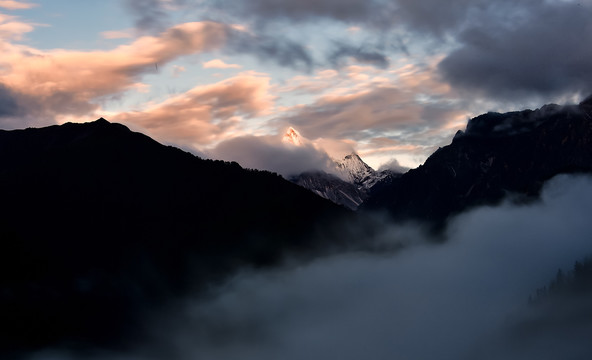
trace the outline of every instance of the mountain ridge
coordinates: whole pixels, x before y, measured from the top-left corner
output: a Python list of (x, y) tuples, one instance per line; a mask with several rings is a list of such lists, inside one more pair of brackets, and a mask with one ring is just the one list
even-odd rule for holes
[[(166, 298), (222, 279), (240, 266), (262, 267), (278, 263), (286, 252), (304, 253), (333, 244), (312, 241), (315, 231), (327, 229), (333, 219), (348, 215), (347, 211), (272, 173), (241, 168), (237, 163), (201, 159), (177, 148), (162, 145), (145, 135), (133, 132), (125, 126), (100, 120), (83, 124), (70, 123), (35, 129), (0, 131), (0, 184), (5, 190), (0, 215), (0, 319), (0, 331), (8, 336), (0, 337), (0, 352), (39, 348), (57, 342), (96, 343), (123, 346), (116, 342), (121, 332), (140, 331), (144, 309), (162, 305)], [(339, 237), (326, 237), (332, 241)]]
[(554, 176), (563, 173), (583, 172), (592, 173), (592, 106), (585, 101), (577, 105), (558, 106), (554, 104), (546, 105), (536, 110), (527, 110), (505, 113), (488, 113), (475, 117), (468, 122), (466, 130), (457, 133), (450, 144), (438, 149), (423, 164), (398, 178), (377, 183), (370, 196), (362, 206), (362, 210), (376, 210), (387, 209), (393, 218), (400, 220), (416, 220), (429, 222), (440, 228), (449, 217), (475, 206), (497, 204), (511, 194), (518, 195), (524, 201), (537, 198), (544, 182)]

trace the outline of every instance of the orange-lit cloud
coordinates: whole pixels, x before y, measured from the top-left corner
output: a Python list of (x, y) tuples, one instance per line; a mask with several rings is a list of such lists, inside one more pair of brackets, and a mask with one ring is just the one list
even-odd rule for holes
[(210, 69), (210, 68), (217, 69), (238, 69), (242, 68), (242, 66), (237, 64), (228, 64), (223, 61), (219, 59), (216, 59), (206, 62), (203, 63), (203, 68)]
[[(58, 115), (87, 115), (100, 107), (96, 104), (104, 97), (113, 96), (138, 87), (141, 75), (152, 72), (158, 64), (162, 65), (184, 55), (218, 49), (225, 44), (227, 34), (225, 25), (211, 22), (196, 22), (182, 24), (169, 29), (158, 36), (143, 36), (128, 45), (123, 45), (109, 51), (84, 51), (58, 50), (44, 51), (5, 42), (1, 44), (3, 48), (3, 56), (0, 60), (0, 81), (21, 103), (30, 115), (50, 119)], [(4, 20), (0, 25), (0, 33), (13, 38), (29, 30), (30, 25), (18, 22), (9, 17), (4, 16), (0, 21)]]
[(269, 91), (270, 78), (264, 75), (247, 72), (214, 84), (196, 87), (183, 94), (172, 97), (163, 102), (138, 111), (122, 113), (112, 117), (113, 121), (132, 124), (143, 128), (151, 135), (161, 140), (180, 144), (181, 143), (194, 146), (207, 145), (231, 136), (240, 130), (242, 119), (268, 114), (273, 108), (274, 100)]
[(410, 125), (417, 124), (421, 119), (421, 107), (413, 101), (413, 94), (409, 94), (395, 87), (389, 86), (379, 86), (372, 88), (367, 88), (354, 93), (335, 95), (324, 95), (317, 99), (313, 104), (296, 108), (294, 112), (284, 120), (301, 130), (305, 136), (315, 139), (319, 137), (326, 137), (359, 139), (368, 135), (361, 133), (366, 130), (383, 131), (391, 129), (398, 125)]
[(119, 30), (117, 31), (107, 31), (101, 32), (101, 36), (105, 39), (116, 39), (133, 38), (133, 35), (131, 30)]
[[(460, 111), (454, 94), (447, 85), (439, 80), (436, 69), (438, 58), (436, 57), (425, 65), (404, 64), (384, 70), (370, 66), (351, 65), (340, 69), (320, 71), (313, 76), (299, 76), (291, 79), (277, 89), (280, 94), (318, 94), (313, 102), (278, 108), (283, 112), (278, 115), (278, 123), (283, 126), (292, 125), (331, 154), (344, 151), (350, 143), (352, 148), (364, 155), (364, 159), (374, 166), (389, 162), (394, 156), (407, 166), (414, 167), (423, 161), (437, 147), (448, 143), (458, 128), (464, 127), (468, 113)], [(332, 139), (334, 143), (321, 142), (320, 139)]]
[(38, 6), (37, 4), (11, 0), (0, 0), (0, 7), (3, 8), (11, 10), (25, 9), (29, 9), (33, 7)]
[(18, 21), (18, 17), (0, 14), (0, 39), (5, 41), (16, 40), (20, 40), (25, 33), (30, 32), (34, 30), (34, 26), (28, 23)]

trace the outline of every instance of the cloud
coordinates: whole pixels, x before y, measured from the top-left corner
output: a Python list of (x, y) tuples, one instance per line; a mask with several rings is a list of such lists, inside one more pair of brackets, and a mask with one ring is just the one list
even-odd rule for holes
[(592, 42), (592, 27), (589, 22), (589, 14), (592, 8), (589, 2), (541, 2), (540, 6), (533, 6), (518, 19), (507, 24), (489, 21), (471, 27), (462, 32), (459, 38), (461, 46), (452, 52), (440, 63), (439, 68), (445, 79), (454, 86), (479, 95), (502, 100), (506, 100), (518, 97), (538, 96), (547, 100), (565, 94), (579, 93), (583, 95), (592, 92), (592, 69), (589, 65), (592, 61), (592, 50), (583, 44)]
[(229, 27), (229, 32), (228, 43), (225, 50), (228, 54), (248, 54), (253, 55), (263, 62), (273, 61), (282, 66), (303, 70), (308, 72), (312, 71), (315, 63), (310, 53), (307, 48), (298, 42), (275, 35), (272, 36), (263, 34), (259, 35), (249, 32), (240, 30), (235, 27)]
[(162, 31), (170, 26), (170, 19), (167, 12), (168, 8), (184, 4), (185, 0), (124, 0), (123, 3), (126, 10), (132, 14), (136, 18), (135, 21), (136, 28), (141, 31), (157, 33)]
[(5, 40), (21, 40), (24, 34), (30, 32), (34, 30), (34, 26), (31, 24), (23, 22), (18, 20), (18, 17), (0, 14), (0, 39)]
[(101, 37), (105, 39), (116, 39), (133, 38), (133, 35), (130, 30), (121, 30), (119, 31), (107, 31), (101, 32)]
[(316, 148), (310, 144), (306, 144), (303, 146), (293, 146), (282, 143), (281, 136), (242, 136), (225, 141), (219, 144), (216, 148), (211, 151), (211, 156), (228, 161), (235, 161), (245, 168), (262, 169), (278, 173), (286, 178), (308, 171), (323, 171), (331, 173), (335, 171), (335, 167), (332, 159), (323, 151)]
[(389, 161), (381, 165), (378, 169), (378, 171), (383, 171), (388, 170), (392, 171), (396, 173), (404, 173), (408, 171), (410, 169), (403, 166), (401, 166), (397, 159), (394, 159), (394, 158)]
[(385, 69), (389, 67), (390, 63), (389, 59), (384, 53), (377, 49), (366, 49), (363, 47), (357, 47), (343, 43), (335, 43), (336, 47), (329, 57), (330, 63), (337, 67), (341, 67), (342, 65), (343, 58), (351, 58), (360, 63), (374, 66), (381, 69)]
[(198, 52), (211, 51), (224, 46), (227, 34), (225, 25), (205, 22), (206, 23), (186, 23), (170, 28), (159, 36), (143, 36), (128, 45), (123, 45), (108, 51), (81, 51), (59, 50), (43, 51), (20, 45), (4, 44), (4, 57), (0, 60), (0, 64), (4, 70), (0, 73), (0, 80), (27, 109), (27, 115), (31, 118), (38, 118), (39, 123), (52, 123), (56, 116), (80, 115), (90, 115), (99, 108), (98, 102), (103, 98), (118, 95), (125, 91), (137, 88), (140, 77), (144, 74), (153, 72), (156, 64), (165, 64), (181, 56)]
[[(26, 111), (23, 115), (23, 123), (42, 125), (54, 123), (57, 117), (88, 116), (99, 111), (101, 101), (121, 96), (126, 91), (144, 88), (140, 82), (142, 75), (153, 73), (156, 67), (170, 62), (182, 56), (197, 53), (223, 51), (231, 53), (248, 53), (269, 61), (276, 61), (287, 66), (312, 66), (312, 61), (305, 50), (289, 42), (277, 42), (273, 38), (259, 37), (224, 24), (212, 22), (194, 22), (180, 24), (168, 29), (157, 36), (142, 36), (130, 43), (108, 51), (40, 50), (7, 42), (3, 43), (3, 57), (0, 61), (0, 80), (20, 104), (26, 104)], [(15, 17), (0, 15), (0, 37), (10, 40), (19, 39), (23, 33), (33, 30), (32, 25), (17, 21)], [(122, 34), (106, 34), (112, 36)]]
[(11, 10), (29, 9), (38, 6), (38, 4), (30, 3), (21, 1), (7, 0), (0, 0), (0, 7), (3, 8)]
[(360, 90), (356, 92), (342, 95), (323, 95), (312, 104), (306, 106), (295, 108), (292, 114), (284, 118), (283, 121), (292, 124), (302, 132), (304, 136), (313, 139), (320, 137), (349, 138), (358, 140), (366, 136), (365, 131), (379, 132), (391, 129), (397, 126), (412, 126), (420, 123), (421, 107), (412, 99), (411, 95), (396, 87), (380, 86)]
[(392, 1), (374, 0), (365, 1), (351, 0), (324, 0), (316, 1), (308, 0), (302, 1), (289, 0), (285, 1), (263, 0), (255, 0), (247, 2), (237, 2), (230, 0), (210, 1), (211, 6), (218, 8), (225, 9), (239, 17), (254, 18), (261, 24), (279, 20), (286, 20), (295, 22), (314, 21), (321, 19), (332, 19), (354, 24), (367, 23), (373, 26), (385, 25), (395, 6)]
[(0, 124), (3, 117), (14, 116), (19, 113), (19, 106), (15, 97), (12, 93), (7, 87), (0, 83)]
[(172, 74), (173, 72), (173, 77), (177, 77), (182, 73), (186, 71), (186, 68), (182, 66), (176, 65), (173, 66)]
[(532, 3), (532, 0), (510, 1), (504, 0), (497, 2), (493, 5), (487, 0), (453, 0), (445, 2), (437, 0), (369, 0), (365, 1), (351, 0), (287, 0), (283, 1), (267, 0), (254, 0), (247, 2), (239, 2), (231, 0), (212, 0), (207, 2), (212, 8), (223, 9), (228, 13), (234, 14), (238, 18), (255, 20), (261, 28), (269, 24), (286, 22), (299, 23), (312, 22), (317, 23), (321, 20), (329, 20), (347, 24), (349, 28), (362, 26), (366, 30), (384, 32), (382, 31), (402, 28), (424, 34), (434, 35), (440, 39), (449, 33), (454, 33), (468, 23), (480, 20), (476, 17), (490, 16), (494, 13), (503, 12), (521, 5), (516, 3)]
[[(568, 341), (563, 342), (560, 336), (550, 338), (553, 349), (545, 351), (547, 339), (540, 339), (522, 352), (515, 352), (522, 334), (513, 334), (514, 339), (496, 337), (509, 326), (531, 315), (525, 305), (529, 293), (552, 278), (559, 267), (569, 268), (575, 260), (592, 251), (589, 235), (592, 228), (587, 216), (592, 208), (592, 181), (588, 178), (559, 177), (547, 186), (541, 203), (533, 206), (503, 206), (496, 208), (482, 208), (459, 217), (447, 233), (449, 241), (439, 245), (426, 243), (421, 232), (390, 225), (384, 228), (386, 241), (402, 240), (412, 244), (402, 252), (374, 254), (346, 253), (269, 272), (245, 272), (236, 276), (207, 301), (190, 303), (180, 316), (169, 319), (181, 359), (197, 357), (257, 359), (394, 359), (431, 359), (436, 358), (471, 359), (487, 357), (490, 346), (496, 345), (497, 359), (558, 358), (573, 345)], [(586, 358), (592, 350), (588, 343), (578, 358)], [(572, 329), (574, 333), (589, 334), (586, 329)]]
[[(312, 77), (299, 76), (291, 79), (278, 89), (279, 93), (315, 94), (316, 98), (310, 102), (290, 107), (281, 108), (274, 121), (282, 126), (295, 126), (304, 136), (313, 140), (321, 138), (354, 141), (358, 152), (364, 156), (365, 161), (375, 167), (395, 157), (408, 167), (414, 167), (420, 164), (438, 147), (448, 144), (457, 130), (464, 128), (471, 113), (465, 110), (466, 102), (458, 98), (448, 85), (440, 81), (435, 70), (437, 59), (431, 64), (409, 64), (384, 70), (369, 66), (348, 66), (337, 71), (331, 70), (320, 71)], [(393, 140), (396, 144), (377, 144), (373, 139), (382, 139)]]
[[(274, 61), (283, 66), (309, 70), (313, 68), (313, 60), (307, 49), (297, 42), (282, 38), (276, 34), (271, 35), (265, 34), (256, 35), (236, 25), (226, 25), (227, 44), (225, 51), (229, 54), (249, 54), (255, 56), (261, 61)], [(136, 26), (139, 30), (154, 33), (158, 33), (165, 30), (170, 24), (169, 10), (189, 6), (191, 2), (184, 0), (125, 0), (124, 5), (136, 18)], [(242, 2), (238, 2), (231, 7), (241, 6)], [(201, 3), (196, 3), (198, 8), (204, 7)]]
[[(559, 318), (567, 323), (568, 337), (564, 327), (552, 328), (538, 337), (530, 333), (510, 330), (526, 319), (537, 320), (537, 313), (526, 306), (528, 295), (536, 288), (555, 276), (558, 267), (570, 268), (574, 261), (592, 252), (590, 213), (592, 209), (592, 182), (590, 178), (560, 176), (546, 186), (541, 202), (522, 206), (506, 205), (477, 209), (457, 218), (448, 230), (446, 242), (432, 243), (415, 227), (383, 223), (376, 236), (387, 243), (403, 243), (407, 246), (399, 251), (385, 251), (377, 253), (345, 252), (307, 262), (288, 263), (284, 268), (262, 271), (243, 271), (205, 296), (176, 301), (169, 311), (154, 316), (149, 324), (154, 331), (154, 338), (132, 353), (90, 356), (88, 351), (80, 356), (47, 352), (55, 359), (160, 359), (156, 353), (173, 360), (201, 358), (260, 360), (273, 359), (439, 359), (557, 359), (569, 354), (578, 359), (590, 358), (592, 351), (589, 341), (590, 319), (580, 321), (588, 326), (577, 327), (569, 326), (571, 319)], [(348, 224), (343, 224), (344, 237), (350, 236)]]
[[(255, 56), (262, 61), (274, 61), (280, 65), (310, 72), (319, 65), (343, 66), (344, 60), (349, 59), (386, 69), (390, 63), (390, 52), (403, 52), (409, 57), (413, 54), (447, 53), (439, 68), (443, 79), (457, 89), (464, 91), (463, 97), (476, 99), (485, 95), (499, 101), (506, 101), (521, 96), (540, 101), (557, 101), (591, 92), (589, 65), (592, 51), (581, 45), (592, 40), (592, 32), (586, 18), (591, 5), (587, 2), (553, 0), (547, 1), (523, 0), (516, 1), (454, 0), (444, 2), (437, 0), (314, 0), (290, 0), (282, 1), (268, 0), (236, 1), (232, 0), (180, 1), (144, 1), (127, 0), (128, 8), (133, 10), (141, 23), (158, 24), (161, 18), (166, 19), (167, 7), (193, 5), (199, 16), (221, 17), (225, 23), (239, 22), (255, 28), (257, 32), (229, 31), (229, 42), (224, 52), (229, 55), (247, 53)], [(318, 62), (311, 54), (316, 50), (307, 48), (301, 38), (290, 39), (277, 36), (278, 28), (317, 24), (321, 21), (335, 22), (347, 29), (359, 29), (379, 40), (373, 47), (357, 46), (349, 39), (337, 42), (326, 58)]]
[(214, 84), (195, 87), (187, 92), (170, 98), (160, 103), (141, 110), (121, 113), (114, 116), (111, 120), (124, 123), (133, 124), (142, 128), (149, 134), (162, 141), (172, 142), (178, 144), (187, 144), (195, 146), (211, 144), (222, 139), (238, 129), (242, 119), (266, 114), (273, 108), (274, 98), (269, 92), (269, 86), (270, 78), (266, 76), (247, 72)]
[(591, 4), (587, 2), (553, 0), (547, 1), (523, 0), (516, 1), (454, 0), (444, 2), (437, 0), (395, 0), (341, 1), (333, 0), (305, 1), (288, 0), (279, 2), (272, 0), (256, 0), (245, 2), (227, 1), (206, 1), (204, 6), (222, 11), (225, 15), (243, 22), (251, 21), (261, 33), (270, 33), (283, 26), (299, 26), (327, 21), (335, 22), (348, 28), (362, 28), (365, 34), (372, 34), (383, 43), (382, 47), (368, 49), (355, 46), (350, 39), (342, 42), (325, 60), (333, 66), (339, 66), (346, 57), (384, 68), (389, 64), (389, 52), (403, 51), (409, 58), (411, 53), (420, 54), (448, 53), (440, 67), (442, 78), (457, 89), (465, 91), (463, 96), (473, 98), (487, 96), (499, 101), (512, 100), (519, 96), (532, 100), (558, 102), (591, 92), (589, 64), (592, 56), (592, 50), (582, 44), (592, 41), (592, 32), (587, 20)]
[(237, 64), (228, 64), (223, 61), (223, 60), (218, 59), (214, 59), (203, 63), (203, 68), (210, 69), (208, 68), (221, 69), (238, 69), (242, 68), (242, 66)]

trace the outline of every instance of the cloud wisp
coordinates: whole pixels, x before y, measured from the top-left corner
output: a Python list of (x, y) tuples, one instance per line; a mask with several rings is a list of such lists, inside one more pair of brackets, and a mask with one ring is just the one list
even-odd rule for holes
[(1, 0), (0, 3), (0, 8), (2, 8), (10, 10), (16, 10), (29, 9), (38, 6), (38, 4), (23, 1), (7, 0)]

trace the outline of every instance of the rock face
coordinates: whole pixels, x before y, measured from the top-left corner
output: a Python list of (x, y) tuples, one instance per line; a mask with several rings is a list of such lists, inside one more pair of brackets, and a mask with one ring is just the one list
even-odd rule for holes
[(339, 160), (335, 160), (335, 171), (336, 175), (320, 171), (316, 172), (307, 172), (290, 178), (291, 181), (309, 190), (322, 197), (330, 200), (351, 210), (355, 210), (363, 203), (372, 187), (381, 180), (389, 179), (401, 175), (390, 170), (386, 170), (378, 172), (373, 169), (362, 160), (356, 153), (352, 153)]
[(365, 191), (369, 190), (379, 181), (390, 175), (396, 174), (389, 170), (378, 172), (373, 169), (362, 160), (357, 153), (353, 153), (346, 156), (342, 160), (336, 161), (337, 167), (345, 180), (350, 183), (355, 185), (359, 189)]
[(351, 210), (356, 210), (367, 196), (366, 192), (360, 189), (355, 185), (340, 178), (334, 175), (323, 172), (307, 172), (291, 178), (290, 181), (309, 190), (318, 195), (335, 203), (346, 207)]
[(565, 106), (547, 105), (535, 111), (529, 110), (502, 114), (488, 113), (470, 120), (465, 131), (457, 133), (451, 144), (439, 149), (426, 160), (425, 164), (397, 178), (378, 182), (369, 197), (362, 206), (363, 210), (387, 209), (394, 218), (427, 221), (437, 225), (442, 223), (450, 216), (473, 206), (497, 203), (510, 193), (517, 194), (524, 199), (537, 197), (544, 181), (560, 173), (592, 172), (592, 105), (589, 99), (577, 105)]

